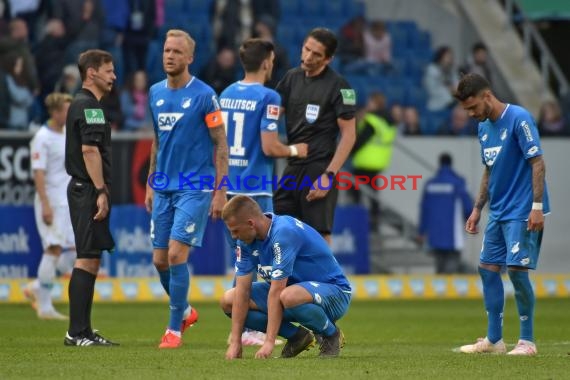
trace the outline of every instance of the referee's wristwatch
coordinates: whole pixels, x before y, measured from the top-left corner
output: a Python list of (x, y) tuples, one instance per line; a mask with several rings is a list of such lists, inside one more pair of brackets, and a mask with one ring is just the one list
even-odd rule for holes
[(108, 193), (106, 188), (105, 186), (101, 188), (96, 188), (96, 192), (97, 196), (101, 195), (102, 194), (108, 195)]
[(333, 173), (335, 172), (328, 170), (330, 171), (326, 171), (324, 174), (332, 181), (335, 179), (336, 173)]

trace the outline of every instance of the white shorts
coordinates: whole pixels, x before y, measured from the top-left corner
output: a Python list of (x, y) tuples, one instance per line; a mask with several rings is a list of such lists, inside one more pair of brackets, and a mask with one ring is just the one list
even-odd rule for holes
[(71, 222), (68, 205), (58, 206), (52, 206), (53, 216), (53, 220), (51, 225), (46, 225), (42, 217), (42, 207), (38, 197), (36, 195), (34, 202), (34, 210), (37, 229), (42, 241), (43, 250), (51, 246), (59, 246), (66, 249), (75, 247), (74, 235)]

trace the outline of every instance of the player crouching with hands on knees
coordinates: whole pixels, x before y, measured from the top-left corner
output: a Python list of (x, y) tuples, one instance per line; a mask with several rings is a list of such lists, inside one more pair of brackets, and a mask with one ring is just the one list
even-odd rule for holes
[[(242, 358), (241, 336), (244, 327), (259, 331), (266, 332), (265, 342), (255, 354), (255, 358), (269, 358), (273, 351), (277, 335), (287, 338), (287, 342), (281, 353), (282, 358), (293, 357), (315, 345), (315, 333), (321, 336), (320, 357), (337, 357), (344, 343), (344, 337), (336, 323), (348, 310), (352, 294), (350, 285), (326, 241), (315, 229), (293, 217), (262, 212), (258, 204), (248, 196), (237, 195), (224, 206), (222, 217), (233, 238), (237, 240), (236, 256), (236, 286), (225, 293), (221, 301), (222, 310), (232, 319), (230, 344), (226, 353), (226, 359)], [(251, 278), (255, 270), (265, 281), (252, 283)]]

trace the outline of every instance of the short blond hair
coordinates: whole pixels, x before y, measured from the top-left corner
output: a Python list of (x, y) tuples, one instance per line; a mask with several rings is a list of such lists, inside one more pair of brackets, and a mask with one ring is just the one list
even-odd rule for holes
[(51, 115), (53, 112), (61, 109), (65, 103), (72, 103), (72, 96), (68, 94), (64, 93), (55, 92), (49, 94), (45, 99), (45, 103), (48, 113)]
[(178, 29), (171, 29), (166, 33), (166, 38), (171, 37), (181, 37), (185, 39), (187, 43), (189, 50), (189, 54), (193, 57), (195, 49), (196, 44), (193, 38), (185, 31)]
[(236, 195), (229, 200), (226, 204), (222, 210), (222, 220), (226, 221), (232, 217), (241, 217), (245, 218), (254, 217), (264, 215), (258, 203), (250, 197), (245, 195)]

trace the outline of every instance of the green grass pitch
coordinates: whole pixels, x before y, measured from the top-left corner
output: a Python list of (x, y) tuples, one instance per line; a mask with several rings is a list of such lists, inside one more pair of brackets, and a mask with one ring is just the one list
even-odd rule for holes
[[(354, 302), (348, 314), (339, 324), (345, 333), (347, 343), (338, 359), (319, 359), (317, 347), (292, 359), (254, 360), (254, 348), (246, 348), (242, 360), (226, 361), (224, 357), (230, 322), (214, 303), (195, 304), (200, 313), (200, 321), (186, 332), (183, 347), (177, 350), (158, 351), (157, 345), (167, 323), (168, 305), (155, 303), (123, 304), (94, 304), (93, 323), (103, 335), (121, 343), (121, 347), (63, 347), (63, 339), (67, 322), (38, 321), (29, 305), (0, 305), (0, 379), (161, 379), (410, 379), (567, 379), (570, 375), (570, 299), (538, 299), (535, 328), (539, 353), (536, 357), (510, 357), (502, 355), (468, 355), (451, 352), (453, 348), (485, 335), (485, 314), (480, 300)], [(518, 332), (518, 321), (513, 299), (508, 299), (505, 314), (505, 340), (510, 348), (515, 344)], [(274, 354), (278, 356), (281, 346), (277, 346)]]

